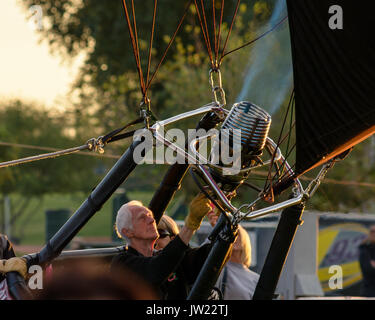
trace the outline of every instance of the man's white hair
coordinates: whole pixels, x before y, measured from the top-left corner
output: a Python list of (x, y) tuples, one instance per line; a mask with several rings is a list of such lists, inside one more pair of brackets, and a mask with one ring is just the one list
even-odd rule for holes
[(132, 218), (132, 214), (131, 207), (136, 206), (143, 206), (143, 203), (139, 201), (133, 200), (121, 206), (121, 207), (118, 211), (116, 218), (115, 230), (119, 238), (123, 238), (129, 245), (130, 243), (130, 239), (126, 237), (127, 236), (121, 232), (123, 228), (132, 230), (133, 229)]

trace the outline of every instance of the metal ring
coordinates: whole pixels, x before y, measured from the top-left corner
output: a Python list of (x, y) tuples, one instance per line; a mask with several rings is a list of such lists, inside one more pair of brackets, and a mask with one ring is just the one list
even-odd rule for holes
[[(217, 86), (213, 88), (212, 91), (214, 95), (215, 102), (219, 104), (221, 106), (226, 105), (226, 99), (224, 89), (221, 87)], [(221, 98), (221, 102), (222, 102), (221, 104), (218, 98), (217, 93), (218, 92), (220, 92)]]

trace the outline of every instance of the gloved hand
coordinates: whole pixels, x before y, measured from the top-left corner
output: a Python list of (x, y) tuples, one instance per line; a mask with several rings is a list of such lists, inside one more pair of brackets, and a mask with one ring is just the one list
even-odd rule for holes
[(27, 267), (26, 260), (23, 258), (14, 257), (7, 260), (0, 260), (0, 272), (5, 274), (6, 273), (14, 271), (20, 273), (23, 278), (26, 278), (27, 272)]
[(211, 211), (210, 201), (203, 193), (199, 193), (191, 202), (190, 204), (189, 213), (185, 219), (185, 226), (193, 230), (197, 230), (200, 226), (203, 219), (207, 213)]

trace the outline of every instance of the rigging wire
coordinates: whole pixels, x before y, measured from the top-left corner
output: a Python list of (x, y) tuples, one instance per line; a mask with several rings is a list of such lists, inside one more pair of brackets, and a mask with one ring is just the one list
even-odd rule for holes
[(124, 10), (132, 46), (134, 56), (138, 72), (141, 90), (143, 97), (143, 103), (149, 105), (149, 100), (147, 96), (148, 90), (150, 86), (166, 56), (179, 31), (186, 16), (189, 8), (193, 0), (189, 0), (186, 6), (183, 14), (179, 21), (176, 29), (165, 50), (164, 51), (161, 59), (157, 65), (150, 78), (151, 65), (152, 49), (155, 31), (157, 6), (158, 4), (157, 0), (154, 0), (154, 5), (152, 23), (150, 40), (149, 45), (148, 57), (146, 75), (146, 81), (143, 74), (141, 61), (140, 56), (140, 51), (138, 42), (138, 33), (137, 29), (136, 20), (134, 0), (131, 0), (132, 18), (132, 22), (131, 20), (126, 2), (126, 0), (122, 0)]
[(135, 58), (136, 66), (138, 73), (142, 92), (144, 95), (143, 81), (143, 77), (142, 70), (139, 59), (139, 55), (137, 51), (137, 46), (135, 42), (135, 39), (134, 34), (129, 15), (128, 9), (126, 4), (126, 0), (122, 0), (123, 7), (125, 12), (127, 24), (132, 46), (134, 58)]
[(237, 0), (236, 8), (235, 9), (232, 19), (230, 27), (228, 32), (227, 35), (222, 51), (221, 56), (219, 63), (219, 65), (220, 65), (223, 58), (223, 55), (227, 46), (229, 38), (233, 28), (234, 24), (238, 11), (239, 5), (241, 0)]
[(33, 156), (28, 157), (20, 159), (8, 161), (0, 163), (0, 168), (3, 168), (17, 165), (35, 161), (53, 158), (55, 158), (59, 156), (66, 155), (89, 149), (91, 148), (88, 146), (90, 145), (86, 144), (81, 146), (58, 151), (39, 155)]
[[(201, 0), (201, 7), (200, 9), (197, 3), (197, 0), (194, 0), (198, 18), (206, 47), (209, 57), (212, 69), (216, 69), (220, 67), (224, 58), (230, 54), (250, 45), (272, 32), (285, 22), (287, 20), (288, 16), (283, 17), (282, 19), (269, 29), (260, 35), (236, 48), (226, 52), (225, 51), (227, 47), (229, 39), (233, 29), (234, 25), (238, 12), (239, 6), (242, 0), (237, 0), (236, 6), (232, 17), (230, 26), (224, 42), (223, 48), (220, 50), (221, 37), (221, 30), (223, 17), (224, 5), (224, 0), (221, 1), (220, 16), (220, 21), (217, 28), (216, 19), (216, 15), (215, 0), (212, 0), (213, 29), (214, 53), (214, 58), (212, 52), (211, 40), (209, 34), (203, 0)], [(220, 59), (218, 59), (219, 55), (219, 50), (220, 52)], [(216, 34), (216, 29), (219, 31)]]
[(146, 94), (154, 78), (161, 66), (166, 57), (167, 54), (169, 50), (177, 35), (178, 31), (179, 31), (186, 16), (189, 8), (193, 0), (189, 0), (188, 4), (186, 5), (184, 13), (182, 17), (181, 17), (177, 27), (164, 52), (160, 61), (159, 62), (152, 75), (151, 78), (147, 84), (146, 89)]
[[(49, 151), (53, 151), (53, 152), (57, 151), (61, 151), (61, 149), (49, 147), (31, 145), (5, 142), (0, 141), (0, 146), (12, 147), (28, 149), (36, 150)], [(106, 158), (116, 159), (120, 158), (120, 155), (109, 154), (109, 153), (104, 154), (92, 153), (93, 152), (78, 151), (77, 154), (97, 157)]]
[[(296, 122), (295, 119), (293, 122), (295, 110), (295, 99), (294, 97), (292, 104), (291, 117), (290, 122), (289, 133), (291, 133), (293, 128), (294, 127)], [(289, 135), (286, 148), (286, 153), (288, 153), (290, 145), (291, 139), (292, 134), (289, 134)]]
[[(272, 183), (274, 176), (271, 180), (271, 170), (275, 159), (276, 153), (285, 137), (282, 140), (282, 136), (285, 125), (294, 99), (294, 88), (293, 88), (289, 101), (285, 115), (283, 121), (280, 133), (276, 145), (275, 150), (272, 155), (271, 162), (271, 164), (268, 171), (268, 177), (264, 186), (264, 190), (268, 190), (269, 189), (272, 195)], [(282, 165), (283, 165), (286, 160), (288, 156), (285, 156), (284, 161)], [(292, 133), (288, 132), (286, 136), (286, 137)]]
[(155, 30), (156, 14), (157, 6), (157, 0), (154, 0), (154, 8), (153, 13), (152, 26), (150, 39), (149, 48), (148, 62), (147, 71), (146, 85), (148, 85), (150, 72), (151, 60), (153, 43), (153, 39)]
[(140, 72), (142, 91), (144, 96), (146, 95), (145, 88), (144, 76), (143, 75), (142, 66), (140, 56), (139, 44), (137, 26), (136, 21), (135, 8), (134, 4), (134, 0), (131, 0), (132, 11), (133, 19), (133, 24), (135, 40), (136, 49), (137, 57), (140, 68)]
[(215, 55), (216, 62), (219, 54), (219, 46), (221, 38), (221, 28), (223, 19), (224, 5), (224, 0), (222, 0), (221, 4), (221, 8), (220, 19), (218, 30), (217, 41)]
[(255, 38), (236, 48), (225, 53), (223, 52), (222, 56), (221, 56), (219, 64), (221, 64), (222, 61), (224, 57), (243, 48), (252, 44), (260, 39), (264, 37), (273, 31), (287, 20), (288, 16), (283, 17), (281, 20), (268, 30)]
[[(61, 150), (53, 148), (47, 148), (43, 146), (44, 150), (53, 151), (53, 152), (32, 156), (0, 163), (0, 168), (8, 167), (30, 162), (53, 158), (79, 152), (84, 150), (97, 151), (101, 154), (103, 154), (105, 145), (109, 143), (133, 136), (135, 130), (121, 134), (120, 133), (127, 128), (139, 123), (144, 119), (139, 118), (135, 120), (118, 129), (114, 130), (106, 135), (98, 138), (97, 139), (93, 138), (87, 141), (86, 144), (76, 147)], [(8, 143), (8, 145), (26, 147), (31, 148), (30, 146), (18, 144), (12, 144)], [(0, 142), (0, 145), (6, 145), (7, 143)]]
[[(326, 178), (320, 183), (325, 184), (331, 184), (349, 186), (357, 186), (362, 187), (375, 188), (375, 183), (354, 181), (346, 180), (339, 180)], [(61, 151), (60, 149), (49, 147), (31, 145), (6, 142), (0, 141), (0, 146), (21, 148), (37, 150), (52, 151)], [(110, 154), (109, 153), (103, 154), (94, 153), (90, 152), (80, 151), (74, 154), (81, 155), (105, 158), (118, 159), (121, 157), (120, 155)], [(262, 176), (267, 177), (268, 171), (262, 171), (254, 170), (251, 175)], [(306, 181), (311, 181), (315, 179), (310, 177), (302, 176), (298, 179)], [(264, 178), (256, 178), (252, 177), (251, 180), (255, 180), (264, 181)]]
[[(224, 4), (224, 0), (221, 1), (220, 20), (216, 28), (216, 13), (215, 0), (212, 0), (213, 24), (213, 35), (214, 46), (214, 58), (212, 52), (211, 39), (209, 33), (204, 5), (203, 0), (200, 0), (201, 5), (200, 9), (196, 0), (194, 0), (195, 7), (197, 12), (198, 19), (206, 46), (212, 69), (215, 70), (219, 69), (221, 62), (219, 62), (218, 59), (220, 48), (222, 24), (223, 18)], [(239, 5), (241, 0), (237, 0), (237, 2), (229, 30), (227, 34), (221, 54), (220, 61), (221, 61), (231, 33), (233, 28), (234, 24), (238, 11)]]
[[(215, 68), (212, 55), (210, 42), (208, 34), (206, 34), (207, 28), (206, 29), (204, 28), (201, 16), (200, 11), (198, 7), (197, 0), (194, 0), (195, 5), (199, 22), (200, 22), (201, 27), (201, 31), (203, 35), (208, 53), (211, 64), (211, 66), (213, 69)], [(203, 14), (204, 12), (204, 6), (203, 8)]]

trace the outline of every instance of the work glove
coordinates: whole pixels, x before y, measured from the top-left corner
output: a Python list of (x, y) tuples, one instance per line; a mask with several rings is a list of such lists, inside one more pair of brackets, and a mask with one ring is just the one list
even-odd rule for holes
[(211, 211), (210, 200), (202, 193), (200, 193), (191, 201), (189, 209), (189, 213), (185, 219), (185, 226), (193, 230), (197, 230), (200, 226), (203, 219), (207, 213)]
[(26, 278), (27, 272), (27, 267), (26, 260), (23, 258), (14, 257), (7, 260), (0, 260), (0, 273), (4, 273), (3, 274), (14, 271), (20, 273), (23, 278)]

